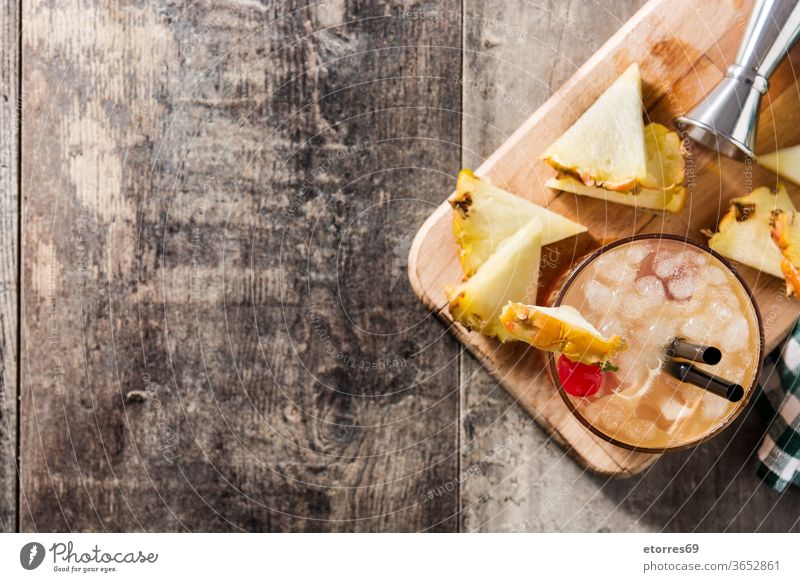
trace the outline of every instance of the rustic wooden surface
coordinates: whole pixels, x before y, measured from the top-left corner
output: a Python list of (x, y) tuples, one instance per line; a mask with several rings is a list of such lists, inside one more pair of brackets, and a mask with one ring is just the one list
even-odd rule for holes
[[(473, 164), (489, 153), (633, 13), (639, 2), (443, 2), (412, 8), (402, 2), (248, 3), (230, 1), (190, 3), (31, 0), (22, 4), (22, 25), (4, 11), (3, 31), (22, 29), (22, 304), (20, 356), (21, 488), (5, 473), (0, 491), (0, 512), (16, 514), (21, 530), (248, 530), (269, 531), (320, 530), (798, 530), (797, 491), (779, 495), (757, 484), (751, 462), (764, 422), (753, 413), (741, 421), (738, 439), (663, 458), (639, 478), (611, 482), (583, 473), (467, 355), (414, 297), (404, 272), (411, 235), (447, 193), (461, 164)], [(3, 215), (16, 225), (16, 123), (12, 100), (2, 102)], [(13, 278), (3, 298), (4, 424), (10, 417), (16, 347), (15, 299)], [(4, 95), (16, 95), (13, 52), (15, 34), (3, 32)], [(2, 467), (13, 467), (14, 432), (0, 433)], [(3, 265), (14, 263), (16, 232), (3, 230)]]
[(457, 474), (458, 349), (412, 296), (403, 269), (411, 229), (429, 212), (459, 164), (459, 86), (450, 79), (460, 62), (459, 3), (447, 1), (448, 19), (404, 19), (402, 3), (334, 2), (307, 8), (305, 3), (198, 2), (184, 9), (167, 2), (127, 4), (41, 0), (24, 3), (23, 194), (25, 198), (22, 441), (23, 529), (140, 530), (453, 530), (457, 513), (457, 489), (427, 499), (427, 493)]
[(16, 530), (18, 487), (16, 459), (17, 455), (18, 357), (18, 295), (17, 291), (19, 200), (18, 175), (18, 89), (19, 41), (18, 2), (9, 0), (0, 7), (0, 230), (0, 533)]

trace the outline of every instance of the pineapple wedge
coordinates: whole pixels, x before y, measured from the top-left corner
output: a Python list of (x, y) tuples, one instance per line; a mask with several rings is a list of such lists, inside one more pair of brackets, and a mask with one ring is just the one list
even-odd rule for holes
[(449, 305), (449, 310), (454, 320), (471, 330), (495, 337), (503, 342), (511, 336), (498, 319), (503, 308), (509, 301), (535, 302), (538, 289), (538, 278), (541, 255), (542, 221), (535, 217), (503, 243), (497, 250), (470, 279), (460, 284), (445, 289)]
[(648, 180), (644, 130), (641, 83), (638, 65), (633, 63), (569, 129), (544, 152), (543, 159), (557, 170), (578, 177), (586, 186), (601, 186), (606, 189), (625, 192)]
[(777, 217), (783, 213), (793, 213), (795, 210), (784, 186), (780, 183), (775, 194), (766, 186), (758, 188), (746, 196), (733, 199), (729, 210), (720, 221), (717, 232), (709, 239), (709, 247), (729, 259), (783, 279), (782, 261), (783, 255), (770, 236)]
[(800, 185), (800, 145), (798, 145), (760, 156), (757, 161), (759, 165), (796, 184)]
[(774, 227), (772, 231), (772, 238), (783, 254), (781, 269), (786, 282), (786, 295), (800, 294), (800, 216), (795, 212), (783, 212), (776, 217)]
[(510, 303), (503, 310), (500, 320), (513, 338), (527, 343), (541, 350), (552, 352), (559, 352), (572, 361), (587, 364), (603, 364), (627, 348), (626, 342), (618, 335), (606, 338), (580, 314), (578, 310), (570, 306), (563, 306), (547, 308), (519, 303)]
[(641, 184), (642, 188), (668, 190), (683, 182), (685, 177), (685, 171), (683, 151), (679, 134), (658, 123), (652, 123), (644, 127), (647, 177)]
[(582, 182), (570, 176), (561, 176), (547, 181), (545, 185), (551, 188), (634, 207), (661, 210), (677, 213), (683, 209), (687, 196), (686, 188), (680, 185), (685, 176), (683, 155), (679, 135), (660, 124), (654, 123), (644, 127), (647, 157), (647, 177), (640, 187), (629, 192), (621, 193), (600, 187), (587, 186)]
[(453, 230), (459, 246), (459, 259), (466, 277), (471, 277), (502, 243), (532, 219), (539, 218), (542, 222), (542, 246), (585, 232), (587, 228), (545, 208), (511, 194), (495, 186), (488, 179), (477, 177), (469, 168), (460, 171), (456, 192), (447, 200), (453, 208)]
[(587, 186), (573, 177), (550, 178), (545, 182), (545, 186), (554, 189), (603, 200), (609, 202), (642, 208), (667, 211), (677, 213), (683, 209), (687, 196), (686, 188), (679, 185), (667, 190), (656, 190), (642, 189), (635, 193), (621, 193), (594, 187)]

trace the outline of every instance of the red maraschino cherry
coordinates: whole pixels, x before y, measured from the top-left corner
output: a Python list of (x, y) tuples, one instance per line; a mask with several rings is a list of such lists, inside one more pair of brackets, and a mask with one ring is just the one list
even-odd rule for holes
[(578, 362), (574, 362), (562, 355), (557, 359), (557, 371), (561, 384), (566, 392), (572, 396), (581, 397), (585, 397), (592, 396), (600, 390), (603, 380), (603, 372), (599, 365), (590, 365)]

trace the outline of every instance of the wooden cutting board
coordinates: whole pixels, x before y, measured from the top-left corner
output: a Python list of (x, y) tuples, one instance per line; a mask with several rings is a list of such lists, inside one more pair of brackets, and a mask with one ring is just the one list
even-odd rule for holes
[[(777, 177), (753, 164), (744, 164), (725, 159), (688, 141), (687, 178), (690, 199), (685, 209), (676, 215), (650, 212), (549, 190), (542, 185), (555, 172), (539, 159), (545, 148), (563, 133), (632, 62), (640, 63), (647, 122), (656, 121), (671, 127), (673, 118), (688, 111), (714, 88), (735, 56), (753, 2), (725, 0), (652, 0), (618, 31), (573, 77), (524, 123), (477, 171), (504, 189), (548, 207), (589, 227), (589, 233), (543, 248), (542, 289), (588, 251), (613, 240), (641, 232), (675, 233), (706, 243), (702, 229), (714, 229), (730, 199), (762, 185), (776, 186)], [(632, 452), (618, 448), (589, 433), (569, 412), (546, 373), (542, 354), (521, 344), (501, 344), (453, 323), (445, 304), (444, 286), (462, 279), (451, 222), (451, 207), (444, 201), (418, 231), (409, 254), (409, 278), (418, 297), (450, 327), (451, 331), (548, 433), (588, 469), (609, 476), (631, 476), (651, 465), (658, 455)], [(792, 69), (800, 63), (800, 48), (785, 61), (771, 79), (769, 94), (763, 100), (757, 151), (761, 153), (800, 143), (800, 89)], [(800, 301), (785, 298), (782, 281), (743, 266), (740, 271), (753, 289), (764, 320), (768, 350), (778, 344), (800, 312)], [(786, 184), (795, 203), (800, 202), (800, 187)]]

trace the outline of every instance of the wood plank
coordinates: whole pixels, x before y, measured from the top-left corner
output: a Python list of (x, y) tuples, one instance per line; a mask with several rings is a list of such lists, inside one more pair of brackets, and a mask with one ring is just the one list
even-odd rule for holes
[[(532, 429), (533, 419), (519, 405), (519, 399), (501, 389), (502, 383), (488, 374), (480, 360), (466, 357), (462, 366), (464, 410), (462, 467), (473, 468), (475, 476), (462, 485), (462, 528), (469, 531), (689, 531), (695, 529), (703, 531), (788, 531), (797, 526), (791, 504), (798, 501), (792, 491), (780, 497), (761, 485), (753, 474), (752, 457), (764, 430), (764, 420), (752, 411), (737, 423), (729, 440), (719, 439), (688, 452), (665, 456), (639, 476), (625, 480), (596, 479), (580, 466), (565, 460), (565, 451), (546, 434)], [(464, 14), (475, 11), (474, 21), (496, 17), (495, 30), (522, 25), (526, 43), (518, 44), (504, 37), (502, 42), (485, 50), (480, 43), (486, 32), (479, 30), (464, 37), (468, 57), (466, 77), (470, 86), (495, 87), (491, 93), (465, 93), (464, 166), (476, 167), (551, 93), (537, 90), (543, 80), (552, 79), (550, 91), (557, 89), (584, 59), (590, 56), (604, 39), (598, 35), (619, 27), (642, 2), (619, 1), (605, 13), (592, 3), (574, 2), (559, 13), (557, 7), (510, 6), (503, 2), (503, 11), (489, 3), (467, 3)], [(698, 79), (711, 77), (716, 66), (711, 59), (702, 59), (694, 65), (695, 72), (679, 82), (653, 108), (655, 117), (663, 119), (680, 112), (674, 109), (700, 98)], [(648, 228), (659, 229), (662, 221), (650, 222)], [(489, 59), (497, 66), (484, 66)]]
[[(622, 0), (600, 8), (579, 3), (546, 3), (534, 7), (524, 2), (468, 2), (465, 6), (465, 87), (487, 87), (483, 92), (464, 90), (464, 167), (476, 167), (498, 147), (632, 15), (641, 3)], [(563, 442), (535, 428), (530, 408), (523, 408), (525, 401), (505, 392), (501, 383), (490, 374), (483, 360), (467, 356), (462, 363), (463, 420), (462, 427), (462, 468), (474, 468), (476, 475), (462, 485), (462, 529), (466, 531), (536, 531), (556, 529), (560, 519), (572, 504), (591, 495), (592, 487), (571, 488), (569, 497), (561, 497), (558, 492), (579, 478), (583, 468), (564, 458)], [(552, 250), (545, 254), (570, 256), (582, 252), (579, 247)], [(576, 207), (566, 208), (573, 199), (564, 201), (558, 211), (574, 212)], [(651, 220), (651, 213), (633, 214), (641, 221)], [(496, 23), (494, 27), (480, 26), (481, 22)], [(610, 502), (601, 500), (597, 505), (608, 507)], [(563, 405), (559, 399), (551, 403), (555, 406)]]
[(18, 2), (9, 0), (0, 7), (0, 85), (2, 89), (2, 99), (0, 103), (0, 532), (16, 531), (18, 488), (17, 466), (18, 344), (18, 229), (19, 211), (18, 156), (19, 137), (18, 132), (19, 35)]
[(451, 77), (460, 67), (460, 3), (440, 2), (445, 19), (407, 15), (403, 3), (333, 2), (309, 7), (304, 3), (199, 2), (183, 9), (167, 1), (130, 5), (91, 1), (33, 0), (24, 4), (25, 115), (23, 168), (26, 207), (23, 352), (23, 530), (454, 530), (457, 526), (458, 346), (416, 301), (403, 274), (412, 229), (419, 227), (453, 177), (459, 158), (459, 86)]

